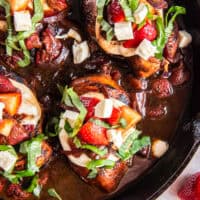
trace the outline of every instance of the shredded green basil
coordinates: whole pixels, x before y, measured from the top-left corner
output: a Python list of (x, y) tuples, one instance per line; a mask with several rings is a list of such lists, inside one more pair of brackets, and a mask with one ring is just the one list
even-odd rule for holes
[(97, 169), (92, 169), (89, 173), (87, 177), (88, 179), (92, 179), (96, 178), (96, 177), (98, 173)]
[(107, 123), (99, 119), (91, 118), (89, 121), (93, 123), (98, 126), (108, 129), (112, 127)]
[(37, 137), (25, 142), (20, 145), (20, 152), (23, 153), (27, 153), (27, 169), (32, 172), (34, 173), (39, 171), (39, 166), (37, 166), (36, 162), (38, 157), (41, 156), (42, 152), (42, 147), (41, 149), (42, 143), (42, 142), (44, 139), (45, 138), (44, 135), (38, 135)]
[(127, 126), (127, 122), (125, 118), (120, 118), (119, 122), (122, 128), (126, 128)]
[(47, 123), (45, 127), (45, 134), (49, 136), (50, 137), (54, 137), (58, 136), (59, 132), (60, 132), (59, 127), (59, 119), (56, 117), (54, 117), (50, 119)]
[(109, 41), (111, 41), (114, 36), (114, 31), (112, 26), (107, 22), (103, 19), (102, 18), (101, 25), (102, 30), (106, 32), (106, 39)]
[[(126, 21), (134, 21), (132, 10), (129, 3), (131, 1), (123, 0), (119, 0), (119, 2), (124, 12), (126, 19)], [(133, 4), (130, 5), (133, 6)]]
[(128, 0), (129, 5), (133, 13), (135, 10), (136, 10), (139, 4), (139, 0)]
[(120, 148), (118, 152), (119, 157), (123, 160), (126, 160), (132, 157), (132, 156), (143, 148), (149, 145), (150, 145), (151, 142), (149, 137), (147, 136), (141, 137), (143, 138), (138, 138), (141, 133), (141, 131), (136, 130), (132, 133), (131, 133), (125, 141)]
[(64, 90), (65, 100), (64, 100), (65, 102), (67, 98), (68, 100), (66, 101), (70, 101), (72, 105), (76, 107), (79, 111), (80, 112), (76, 120), (75, 124), (73, 128), (73, 132), (68, 136), (72, 137), (76, 136), (82, 125), (86, 116), (87, 112), (86, 108), (84, 106), (80, 100), (79, 96), (74, 91), (72, 88), (67, 89), (67, 86)]
[(26, 189), (27, 192), (32, 193), (37, 197), (38, 197), (39, 199), (40, 195), (42, 188), (42, 187), (43, 186), (39, 185), (39, 178), (37, 174), (36, 176), (34, 176), (29, 187), (27, 188), (29, 189)]
[(88, 168), (86, 169), (93, 170), (94, 170), (94, 169), (103, 167), (108, 168), (113, 168), (115, 166), (115, 162), (111, 160), (105, 159), (101, 159), (97, 160), (93, 160), (88, 163), (86, 167)]
[(108, 151), (107, 148), (101, 149), (100, 149), (97, 147), (93, 145), (85, 144), (81, 144), (80, 140), (76, 137), (75, 136), (73, 141), (76, 146), (76, 148), (85, 149), (90, 151), (100, 156), (101, 156), (101, 157), (106, 155)]
[(18, 64), (20, 67), (24, 67), (28, 66), (31, 62), (30, 57), (30, 53), (25, 44), (24, 40), (20, 40), (19, 43), (20, 46), (23, 51), (24, 57), (24, 59), (19, 61)]
[[(162, 18), (158, 17), (156, 21), (157, 27), (157, 31), (158, 29), (159, 34), (157, 38), (153, 43), (157, 48), (158, 53), (156, 55), (157, 58), (161, 59), (162, 57), (163, 51), (168, 40), (173, 30), (173, 24), (177, 16), (181, 14), (186, 14), (186, 10), (184, 7), (178, 6), (172, 6), (168, 11), (165, 17), (164, 22), (163, 22)], [(171, 18), (168, 16), (172, 15)]]
[(63, 200), (62, 199), (59, 194), (58, 194), (54, 188), (50, 188), (49, 190), (48, 188), (48, 192), (49, 196), (56, 198), (59, 200)]

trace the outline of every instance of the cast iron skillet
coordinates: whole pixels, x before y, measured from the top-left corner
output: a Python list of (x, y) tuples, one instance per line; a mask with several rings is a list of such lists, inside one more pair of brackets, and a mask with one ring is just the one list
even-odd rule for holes
[[(171, 143), (169, 150), (162, 158), (141, 177), (132, 183), (129, 184), (124, 188), (116, 194), (116, 193), (113, 194), (112, 199), (117, 200), (152, 200), (159, 196), (176, 178), (181, 172), (190, 160), (197, 149), (199, 145), (200, 141), (200, 116), (197, 115), (200, 110), (200, 0), (184, 0), (176, 1), (177, 4), (185, 6), (187, 9), (187, 14), (183, 20), (186, 26), (188, 31), (193, 34), (193, 42), (191, 51), (193, 51), (193, 66), (188, 66), (191, 68), (193, 67), (193, 81), (191, 89), (191, 94), (188, 100), (188, 104), (177, 129), (177, 132)], [(81, 23), (81, 12), (77, 12), (77, 8), (80, 8), (80, 0), (73, 3), (73, 12), (72, 19), (76, 19), (79, 18)]]

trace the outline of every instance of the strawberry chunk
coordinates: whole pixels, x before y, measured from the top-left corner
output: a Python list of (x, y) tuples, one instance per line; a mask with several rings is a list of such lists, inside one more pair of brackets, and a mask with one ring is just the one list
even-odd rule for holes
[(15, 120), (11, 119), (3, 119), (5, 120), (1, 120), (0, 123), (0, 134), (6, 137), (8, 137), (11, 132), (12, 129), (15, 123)]
[(189, 177), (185, 182), (181, 188), (178, 193), (178, 195), (180, 199), (181, 200), (199, 200), (200, 198), (200, 172), (197, 173)]
[(10, 145), (14, 145), (18, 144), (27, 139), (30, 137), (30, 133), (27, 132), (20, 124), (16, 123), (13, 127), (11, 131), (11, 132), (7, 138), (7, 143)]
[(82, 97), (80, 97), (80, 99), (83, 104), (87, 110), (88, 112), (87, 111), (86, 121), (92, 117), (94, 116), (94, 111), (95, 107), (99, 102), (100, 100), (96, 98)]
[(26, 40), (26, 46), (28, 50), (30, 50), (34, 48), (41, 48), (42, 46), (42, 44), (39, 37), (38, 33), (34, 33), (27, 39)]
[(113, 108), (113, 110), (110, 118), (106, 120), (108, 121), (107, 122), (111, 125), (115, 125), (118, 124), (118, 123), (120, 119), (121, 114), (121, 110), (117, 108)]
[(112, 24), (113, 23), (121, 22), (125, 21), (125, 15), (123, 10), (118, 0), (112, 0), (112, 2), (108, 5), (107, 10), (108, 21)]
[(2, 75), (0, 75), (0, 93), (4, 93), (15, 92), (17, 90), (12, 84), (10, 80), (6, 77)]
[(21, 94), (19, 93), (6, 93), (4, 94), (0, 94), (0, 102), (3, 102), (5, 105), (5, 109), (9, 115), (10, 114), (12, 116), (16, 114), (21, 103)]
[(106, 136), (106, 128), (102, 127), (99, 126), (91, 122), (86, 122), (88, 123), (84, 124), (80, 131), (78, 135), (82, 141), (83, 141), (89, 144), (96, 145), (108, 145), (108, 140)]
[(144, 25), (141, 29), (135, 31), (134, 34), (134, 39), (128, 40), (123, 43), (123, 46), (126, 48), (130, 48), (137, 47), (141, 41), (144, 41), (142, 40), (146, 39), (150, 41), (153, 41), (157, 36), (157, 32), (156, 28), (154, 24), (146, 23), (148, 24)]

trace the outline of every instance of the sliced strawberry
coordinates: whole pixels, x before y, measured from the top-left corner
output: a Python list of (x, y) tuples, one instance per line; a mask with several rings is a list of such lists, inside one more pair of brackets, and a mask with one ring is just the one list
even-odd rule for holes
[(94, 116), (94, 111), (95, 107), (99, 102), (100, 100), (96, 98), (84, 97), (80, 97), (80, 99), (83, 104), (86, 108), (88, 112), (87, 111), (86, 121), (92, 117)]
[(8, 137), (11, 132), (12, 129), (15, 123), (15, 120), (11, 119), (3, 119), (5, 120), (1, 120), (0, 123), (0, 134), (6, 137)]
[(112, 2), (108, 5), (107, 10), (108, 21), (111, 23), (114, 23), (121, 22), (125, 21), (125, 15), (123, 10), (118, 0), (112, 0)]
[(30, 50), (34, 48), (41, 48), (42, 46), (42, 44), (40, 40), (39, 35), (38, 33), (34, 33), (27, 39), (26, 40), (26, 46), (28, 50)]
[(99, 126), (91, 122), (86, 122), (88, 123), (84, 124), (80, 131), (78, 135), (82, 141), (83, 141), (89, 144), (96, 145), (108, 145), (108, 140), (106, 136), (106, 128), (102, 127)]
[(121, 110), (117, 108), (113, 108), (113, 110), (110, 118), (106, 120), (110, 125), (114, 125), (118, 124), (118, 123), (120, 119), (121, 114)]
[(134, 34), (134, 39), (128, 40), (123, 43), (123, 46), (126, 48), (130, 48), (137, 47), (142, 40), (146, 39), (150, 41), (153, 41), (157, 36), (157, 32), (156, 28), (154, 24), (146, 23), (148, 24), (144, 25), (141, 29), (135, 31)]
[(11, 132), (7, 138), (7, 143), (10, 145), (14, 145), (18, 144), (27, 139), (31, 136), (30, 135), (20, 124), (16, 123), (13, 127), (11, 131)]
[(0, 102), (3, 102), (5, 105), (5, 109), (8, 113), (9, 114), (12, 116), (16, 114), (21, 103), (21, 94), (19, 93), (6, 93), (4, 94), (0, 94)]
[(200, 192), (199, 194), (200, 188), (200, 172), (197, 173), (191, 176), (187, 179), (186, 180), (182, 187), (181, 188), (178, 193), (178, 195), (180, 199), (181, 200), (199, 200), (200, 198)]
[(4, 93), (15, 92), (17, 89), (14, 87), (9, 79), (3, 75), (0, 75), (0, 93)]

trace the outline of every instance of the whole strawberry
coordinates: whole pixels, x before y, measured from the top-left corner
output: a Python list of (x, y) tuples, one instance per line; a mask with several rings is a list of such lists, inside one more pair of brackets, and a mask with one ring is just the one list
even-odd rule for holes
[(186, 179), (186, 180), (181, 188), (178, 192), (178, 197), (179, 195), (180, 200), (200, 200), (200, 172), (199, 172), (195, 174)]

